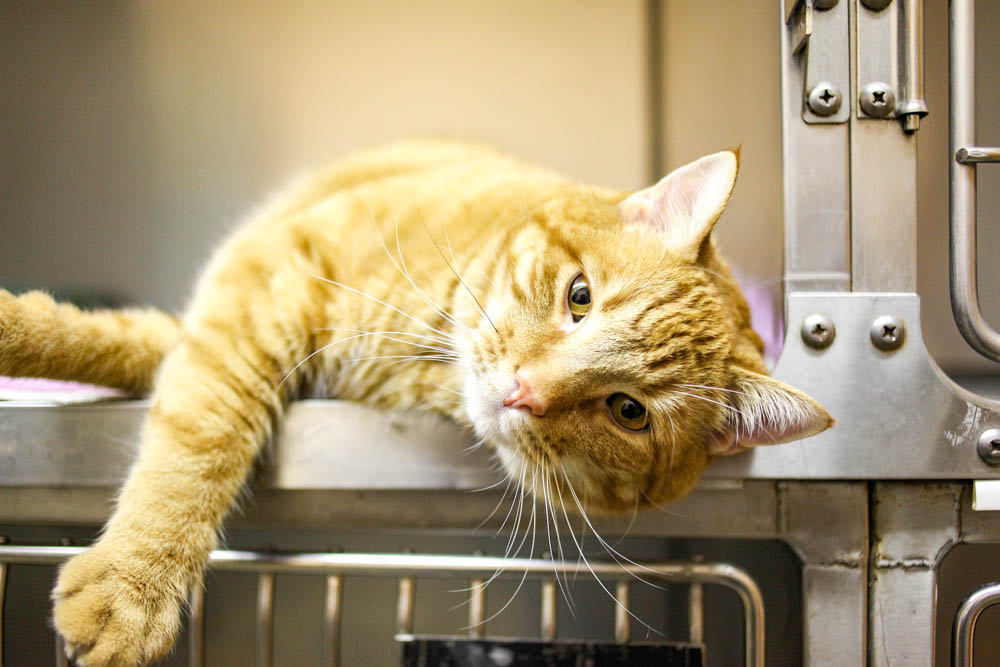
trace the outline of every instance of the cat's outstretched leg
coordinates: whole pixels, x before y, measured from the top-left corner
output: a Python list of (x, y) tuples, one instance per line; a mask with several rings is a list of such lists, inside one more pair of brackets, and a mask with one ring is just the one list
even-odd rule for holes
[(141, 452), (119, 496), (118, 507), (97, 544), (62, 567), (54, 593), (54, 624), (80, 665), (133, 665), (150, 661), (170, 651), (178, 630), (182, 607), (193, 585), (198, 585), (221, 523), (241, 487), (261, 444), (268, 438), (284, 404), (277, 388), (297, 347), (272, 335), (270, 347), (246, 331), (237, 336), (220, 326), (188, 322), (182, 341), (164, 360), (142, 437)]
[(138, 393), (146, 393), (151, 389), (153, 376), (164, 356), (179, 338), (179, 325), (176, 318), (154, 309), (134, 309), (85, 311), (68, 304), (58, 303), (42, 292), (29, 292), (18, 297), (0, 288), (0, 375), (79, 381), (119, 388)]

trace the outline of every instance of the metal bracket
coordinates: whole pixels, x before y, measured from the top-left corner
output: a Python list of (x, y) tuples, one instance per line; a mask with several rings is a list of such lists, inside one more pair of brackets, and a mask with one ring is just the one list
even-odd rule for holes
[(850, 106), (847, 100), (850, 90), (848, 3), (835, 0), (784, 0), (786, 28), (792, 32), (790, 56), (800, 61), (803, 75), (802, 104), (802, 118), (806, 123), (815, 124), (845, 123), (849, 118)]
[[(705, 475), (715, 478), (838, 479), (999, 479), (1000, 468), (985, 463), (976, 449), (983, 432), (1000, 427), (1000, 404), (971, 394), (947, 379), (927, 353), (921, 337), (919, 299), (915, 294), (869, 293), (792, 293), (787, 298), (787, 333), (784, 350), (772, 374), (815, 397), (838, 421), (833, 428), (813, 438), (774, 447), (760, 447), (744, 455), (728, 457), (715, 462)], [(803, 322), (813, 314), (821, 314), (836, 326), (837, 336), (827, 348), (817, 349), (801, 338)], [(886, 349), (872, 341), (872, 325), (886, 315), (896, 322), (891, 332), (898, 336), (898, 346)], [(901, 337), (899, 325), (905, 323), (905, 338)]]

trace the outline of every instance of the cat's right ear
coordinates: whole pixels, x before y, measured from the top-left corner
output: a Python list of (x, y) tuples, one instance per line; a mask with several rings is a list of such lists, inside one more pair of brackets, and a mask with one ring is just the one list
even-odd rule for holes
[(641, 226), (656, 233), (670, 250), (693, 262), (697, 258), (700, 248), (727, 204), (735, 183), (738, 170), (738, 154), (734, 151), (723, 151), (702, 158), (675, 170), (654, 185), (630, 195), (618, 205), (626, 223)]
[(728, 391), (729, 402), (726, 425), (722, 431), (711, 436), (709, 443), (709, 452), (714, 455), (724, 455), (736, 453), (756, 446), (778, 444), (815, 435), (832, 426), (834, 421), (827, 411), (808, 395), (778, 380), (762, 374), (735, 367), (731, 387)]

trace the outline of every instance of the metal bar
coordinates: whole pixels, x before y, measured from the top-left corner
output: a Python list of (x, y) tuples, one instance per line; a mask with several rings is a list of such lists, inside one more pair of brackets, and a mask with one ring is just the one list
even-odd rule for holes
[(630, 638), (630, 588), (629, 582), (623, 580), (616, 583), (615, 598), (616, 602), (615, 611), (615, 642), (624, 644), (629, 642)]
[(1000, 583), (991, 583), (971, 593), (963, 602), (956, 613), (953, 632), (953, 667), (972, 667), (973, 663), (974, 632), (977, 621), (981, 613), (988, 607), (1000, 603)]
[(271, 571), (263, 571), (258, 576), (258, 586), (256, 628), (256, 667), (270, 667), (273, 663), (273, 621), (275, 573)]
[(471, 580), (469, 606), (469, 633), (471, 637), (481, 638), (485, 636), (486, 598), (486, 580), (481, 578)]
[(5, 562), (0, 562), (0, 667), (3, 667), (3, 643), (4, 637), (3, 610), (5, 598), (5, 593), (7, 573), (7, 566)]
[(204, 589), (199, 581), (192, 589), (190, 597), (190, 613), (188, 625), (188, 662), (190, 667), (205, 667), (205, 631), (204, 608)]
[(855, 99), (863, 97), (862, 90), (885, 83), (886, 106), (891, 108), (885, 117), (870, 116), (859, 103), (850, 119), (850, 200), (851, 292), (898, 293), (916, 292), (917, 285), (916, 137), (911, 133), (901, 132), (898, 124), (887, 119), (895, 116), (896, 100), (889, 101), (889, 92), (895, 98), (899, 83), (899, 40), (906, 41), (906, 25), (900, 25), (906, 14), (902, 2), (896, 2), (893, 10), (871, 12), (859, 3), (848, 3), (853, 9), (852, 31), (854, 67)]
[(324, 620), (324, 663), (330, 667), (339, 667), (341, 660), (341, 627), (343, 584), (341, 575), (329, 575), (326, 581), (326, 594)]
[(662, 13), (662, 0), (645, 0), (646, 47), (645, 54), (646, 58), (647, 80), (646, 92), (648, 97), (647, 101), (648, 145), (650, 149), (648, 158), (649, 174), (649, 183), (655, 183), (664, 176), (663, 156), (665, 147), (663, 91), (665, 84), (663, 76)]
[(55, 663), (56, 667), (69, 667), (69, 661), (66, 653), (64, 641), (57, 631), (55, 634)]
[(1000, 162), (1000, 148), (992, 147), (981, 147), (969, 146), (958, 148), (955, 154), (956, 161), (961, 164), (994, 163)]
[(954, 483), (914, 484), (903, 482), (880, 482), (873, 485), (870, 497), (871, 502), (868, 604), (868, 665), (879, 667), (894, 665), (933, 665), (935, 658), (935, 633), (938, 562), (947, 549), (960, 541), (960, 526), (962, 485)]
[(950, 163), (950, 283), (953, 315), (959, 329), (971, 347), (984, 356), (994, 361), (1000, 361), (1000, 334), (985, 321), (980, 308), (977, 279), (976, 214), (976, 162), (959, 162), (957, 152), (961, 147), (967, 150), (975, 144), (975, 63), (974, 0), (950, 0), (950, 146), (952, 158)]
[[(445, 555), (313, 553), (279, 554), (224, 550), (216, 550), (209, 556), (212, 567), (225, 570), (275, 573), (282, 572), (303, 574), (334, 573), (343, 575), (394, 576), (400, 575), (453, 577), (460, 574), (490, 576), (502, 567), (511, 578), (523, 575), (546, 576), (556, 573), (574, 575), (592, 572), (594, 576), (617, 580), (623, 575), (638, 575), (670, 581), (709, 583), (725, 586), (737, 594), (743, 605), (746, 642), (746, 664), (758, 667), (764, 666), (765, 612), (762, 595), (755, 581), (741, 569), (727, 563), (701, 563), (667, 562), (638, 564), (606, 562), (593, 562), (586, 566), (575, 561)], [(21, 564), (57, 564), (84, 551), (82, 547), (28, 546), (0, 545), (0, 561)]]
[(408, 576), (400, 578), (399, 583), (397, 603), (397, 607), (396, 630), (397, 634), (413, 634), (414, 616), (415, 581), (412, 576)]
[(900, 88), (896, 111), (896, 116), (901, 119), (904, 131), (910, 133), (918, 131), (920, 118), (929, 112), (924, 98), (923, 19), (923, 0), (901, 0), (899, 6), (900, 28), (898, 32), (900, 63)]
[(689, 635), (689, 641), (693, 643), (703, 643), (704, 634), (703, 586), (699, 583), (694, 583), (689, 586), (688, 611)]
[(541, 584), (541, 621), (540, 626), (541, 632), (541, 636), (544, 641), (555, 641), (557, 634), (557, 594), (555, 581), (551, 579), (544, 579)]
[[(782, 141), (784, 261), (783, 274), (786, 293), (796, 291), (849, 291), (851, 278), (850, 215), (850, 158), (848, 124), (844, 123), (817, 127), (803, 121), (808, 86), (806, 82), (808, 61), (812, 59), (814, 64), (823, 49), (814, 50), (811, 40), (807, 49), (802, 49), (811, 26), (786, 26), (786, 19), (795, 16), (797, 5), (804, 5), (797, 15), (807, 22), (813, 18), (812, 3), (788, 2), (780, 13), (782, 98)], [(848, 29), (848, 3), (841, 2), (824, 17), (832, 39), (842, 40)], [(845, 101), (843, 107), (850, 110), (850, 71), (845, 62), (829, 61), (835, 68), (829, 76), (836, 79)]]

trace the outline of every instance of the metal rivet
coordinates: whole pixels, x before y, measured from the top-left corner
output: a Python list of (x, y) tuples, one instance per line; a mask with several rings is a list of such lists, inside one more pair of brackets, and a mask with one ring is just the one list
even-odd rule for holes
[(827, 316), (820, 314), (812, 314), (804, 320), (801, 330), (801, 334), (804, 342), (810, 347), (817, 349), (822, 349), (828, 347), (833, 341), (836, 334), (836, 330), (834, 324)]
[(842, 95), (840, 89), (834, 84), (828, 81), (821, 81), (814, 86), (808, 94), (807, 103), (810, 109), (814, 114), (825, 117), (835, 114), (841, 106), (842, 102)]
[(1000, 466), (1000, 429), (996, 428), (991, 428), (982, 433), (977, 444), (977, 453), (984, 462), (992, 466)]
[(861, 0), (862, 4), (867, 8), (873, 11), (880, 11), (886, 8), (891, 4), (891, 0)]
[(814, 0), (814, 5), (815, 9), (820, 10), (826, 10), (831, 9), (837, 5), (839, 0)]
[(870, 82), (863, 87), (860, 96), (860, 104), (862, 109), (867, 115), (878, 118), (887, 118), (895, 112), (896, 103), (895, 93), (892, 87), (882, 82)]
[(870, 332), (870, 337), (872, 342), (877, 348), (887, 351), (898, 349), (903, 344), (905, 337), (905, 323), (900, 319), (891, 315), (885, 315), (876, 318), (872, 325)]

